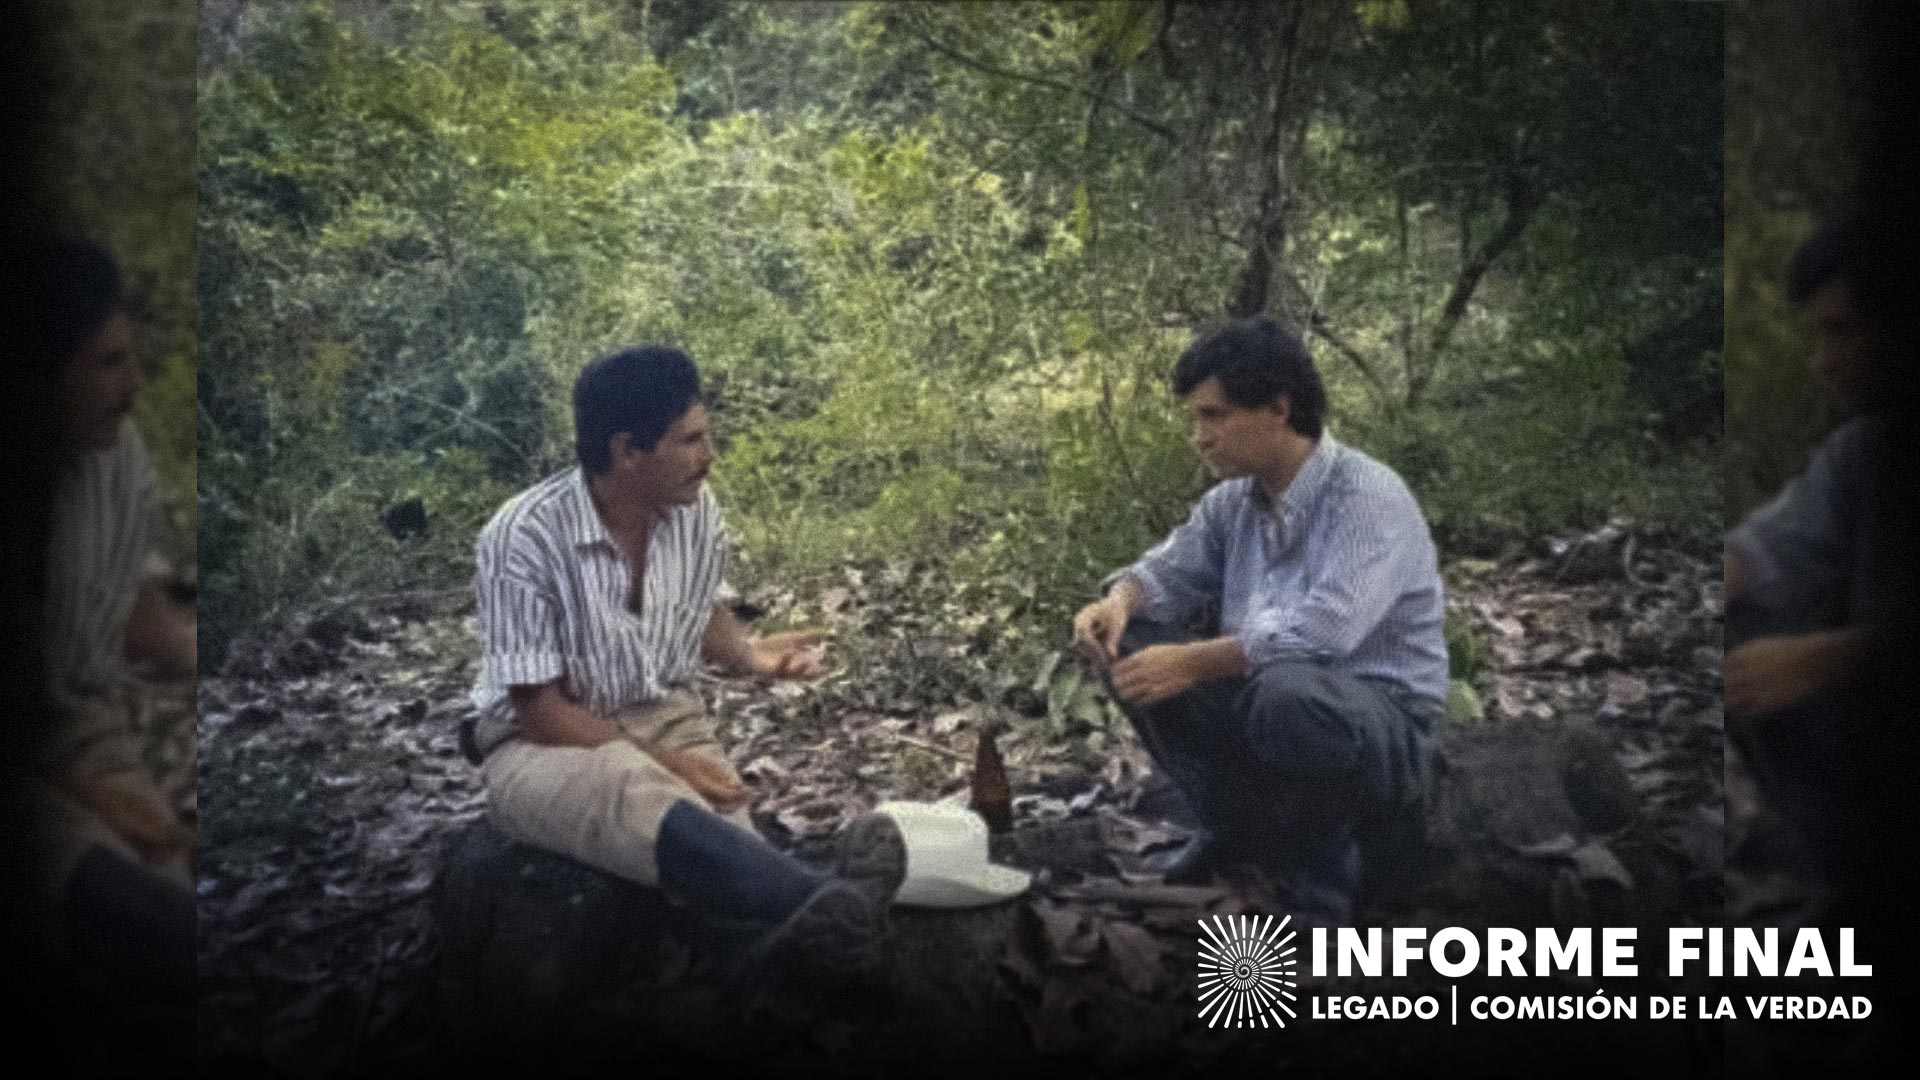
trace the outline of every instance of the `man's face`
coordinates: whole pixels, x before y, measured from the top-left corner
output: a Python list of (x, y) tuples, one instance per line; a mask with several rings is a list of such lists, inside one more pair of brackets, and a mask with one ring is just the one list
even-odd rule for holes
[(1863, 317), (1853, 302), (1851, 285), (1843, 281), (1834, 281), (1817, 290), (1809, 304), (1815, 326), (1814, 369), (1822, 387), (1843, 410), (1850, 413), (1869, 407), (1876, 395), (1882, 372), (1881, 342), (1873, 325)]
[(629, 446), (625, 435), (615, 436), (613, 442), (615, 468), (627, 469), (648, 502), (657, 506), (689, 505), (698, 499), (700, 489), (717, 457), (707, 411), (703, 404), (695, 403), (667, 429), (651, 451)]
[(1200, 383), (1188, 396), (1187, 402), (1193, 426), (1191, 440), (1199, 456), (1217, 479), (1227, 479), (1256, 473), (1266, 468), (1283, 442), (1291, 404), (1283, 394), (1268, 406), (1250, 407), (1234, 404), (1225, 395), (1217, 376)]
[(131, 413), (141, 380), (134, 354), (131, 321), (124, 313), (116, 312), (95, 334), (82, 345), (66, 368), (60, 396), (66, 445), (80, 449), (104, 449), (114, 445), (124, 419)]

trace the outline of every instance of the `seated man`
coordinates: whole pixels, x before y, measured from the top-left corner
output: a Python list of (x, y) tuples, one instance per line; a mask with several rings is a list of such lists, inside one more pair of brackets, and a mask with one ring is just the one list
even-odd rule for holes
[(1815, 320), (1815, 372), (1823, 388), (1847, 420), (1819, 445), (1805, 471), (1727, 536), (1725, 550), (1728, 652), (1724, 672), (1730, 735), (1766, 800), (1796, 826), (1831, 891), (1823, 900), (1843, 906), (1861, 898), (1873, 862), (1869, 840), (1881, 816), (1872, 809), (1870, 772), (1890, 744), (1874, 732), (1875, 704), (1868, 694), (1873, 654), (1885, 646), (1902, 598), (1898, 513), (1903, 502), (1891, 491), (1888, 352), (1885, 305), (1876, 301), (1885, 283), (1868, 271), (1869, 238), (1858, 221), (1849, 221), (1816, 230), (1789, 267), (1788, 297), (1810, 308)]
[[(1268, 319), (1236, 322), (1185, 351), (1173, 371), (1172, 388), (1188, 400), (1197, 451), (1220, 482), (1202, 497), (1186, 522), (1132, 566), (1108, 578), (1109, 592), (1074, 618), (1075, 643), (1103, 671), (1150, 753), (1192, 804), (1202, 830), (1165, 868), (1168, 881), (1194, 883), (1225, 863), (1252, 862), (1288, 886), (1296, 912), (1345, 920), (1360, 871), (1359, 837), (1366, 830), (1407, 821), (1426, 785), (1431, 731), (1443, 716), (1448, 670), (1436, 552), (1416, 499), (1392, 470), (1324, 433), (1325, 389), (1301, 341)], [(1177, 626), (1202, 603), (1220, 602), (1220, 637), (1192, 641)]]
[(141, 380), (117, 265), (107, 252), (89, 240), (41, 239), (31, 249), (33, 351), (57, 367), (56, 400), (47, 418), (60, 451), (51, 507), (44, 638), (51, 717), (39, 738), (28, 795), (36, 811), (46, 910), (35, 913), (52, 921), (47, 934), (84, 993), (144, 1032), (129, 1043), (176, 1042), (191, 1026), (195, 933), (190, 861), (193, 836), (144, 762), (144, 739), (134, 725), (140, 692), (129, 677), (128, 660), (142, 662), (161, 677), (190, 678), (196, 667), (195, 621), (147, 577), (154, 488), (147, 453), (130, 419)]
[(509, 836), (642, 884), (664, 888), (711, 916), (765, 923), (775, 928), (759, 948), (771, 971), (790, 959), (834, 974), (857, 975), (877, 965), (888, 903), (904, 876), (905, 844), (889, 818), (865, 814), (843, 831), (837, 873), (824, 875), (763, 842), (746, 818), (747, 790), (722, 753), (702, 700), (686, 683), (703, 659), (735, 672), (774, 678), (810, 678), (821, 674), (817, 632), (752, 637), (727, 607), (716, 603), (726, 556), (719, 506), (703, 483), (716, 457), (694, 363), (677, 349), (649, 347), (619, 350), (586, 366), (573, 387), (578, 464), (511, 499), (478, 538), (476, 586), (482, 657), (473, 697), (480, 713), (475, 733), (493, 820)]

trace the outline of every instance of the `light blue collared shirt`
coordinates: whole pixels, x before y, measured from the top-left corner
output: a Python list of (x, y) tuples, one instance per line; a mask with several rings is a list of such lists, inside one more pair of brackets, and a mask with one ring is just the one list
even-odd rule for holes
[(1221, 633), (1239, 638), (1252, 671), (1285, 659), (1318, 662), (1357, 676), (1387, 680), (1425, 699), (1445, 701), (1449, 665), (1443, 633), (1444, 603), (1434, 544), (1417, 500), (1397, 474), (1374, 459), (1324, 434), (1276, 506), (1251, 477), (1219, 482), (1196, 503), (1188, 520), (1121, 574), (1131, 574), (1142, 585), (1145, 617), (1175, 625), (1207, 600), (1221, 601)]
[(1890, 493), (1875, 488), (1889, 464), (1891, 429), (1885, 416), (1869, 415), (1854, 418), (1831, 433), (1816, 450), (1806, 469), (1727, 536), (1726, 543), (1744, 556), (1748, 581), (1746, 602), (1767, 608), (1802, 624), (1802, 632), (1858, 624), (1893, 623), (1902, 594), (1898, 569), (1902, 539), (1890, 507)]

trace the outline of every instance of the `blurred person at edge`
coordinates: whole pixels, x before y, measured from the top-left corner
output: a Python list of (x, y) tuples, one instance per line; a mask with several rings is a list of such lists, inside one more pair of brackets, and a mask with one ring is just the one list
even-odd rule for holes
[(1820, 443), (1805, 470), (1727, 536), (1723, 554), (1727, 603), (1725, 689), (1730, 738), (1746, 760), (1765, 801), (1784, 815), (1802, 836), (1821, 881), (1812, 921), (1836, 926), (1858, 923), (1872, 868), (1877, 826), (1872, 797), (1871, 765), (1883, 751), (1874, 681), (1886, 666), (1902, 599), (1899, 504), (1890, 491), (1893, 375), (1889, 342), (1891, 284), (1876, 266), (1875, 248), (1861, 217), (1845, 217), (1817, 228), (1792, 259), (1787, 272), (1787, 296), (1811, 314), (1815, 332), (1814, 371), (1825, 395), (1844, 421)]
[(197, 662), (193, 613), (177, 607), (147, 575), (153, 488), (147, 453), (130, 419), (141, 383), (119, 270), (112, 256), (94, 242), (73, 236), (36, 239), (27, 246), (29, 356), (51, 366), (52, 414), (46, 420), (55, 456), (44, 606), (44, 697), (53, 704), (49, 714), (37, 717), (25, 796), (37, 830), (36, 936), (82, 997), (128, 1023), (119, 1028), (126, 1048), (191, 1039), (195, 928), (190, 863), (193, 835), (143, 764), (130, 660), (163, 677), (192, 677)]

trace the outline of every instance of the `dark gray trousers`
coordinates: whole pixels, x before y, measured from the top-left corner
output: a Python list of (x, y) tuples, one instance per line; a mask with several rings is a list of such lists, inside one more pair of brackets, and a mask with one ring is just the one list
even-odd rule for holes
[[(1831, 884), (1849, 893), (1861, 889), (1874, 868), (1869, 838), (1875, 836), (1876, 823), (1871, 775), (1876, 754), (1884, 753), (1883, 736), (1875, 731), (1876, 709), (1865, 684), (1826, 687), (1806, 699), (1772, 714), (1729, 723), (1726, 733), (1740, 751), (1765, 800), (1795, 826), (1807, 844), (1807, 851)], [(1808, 632), (1817, 628), (1796, 614), (1743, 598), (1727, 610), (1725, 631), (1728, 650), (1757, 637)]]
[[(1307, 869), (1334, 856), (1356, 837), (1403, 829), (1409, 817), (1416, 819), (1432, 772), (1432, 733), (1445, 710), (1388, 682), (1357, 677), (1311, 662), (1282, 662), (1248, 676), (1207, 681), (1150, 707), (1120, 703), (1158, 766), (1177, 784), (1205, 828), (1224, 840), (1268, 856), (1280, 869), (1292, 865)], [(1190, 641), (1192, 636), (1161, 624), (1136, 618), (1122, 637), (1122, 657), (1150, 645)]]

